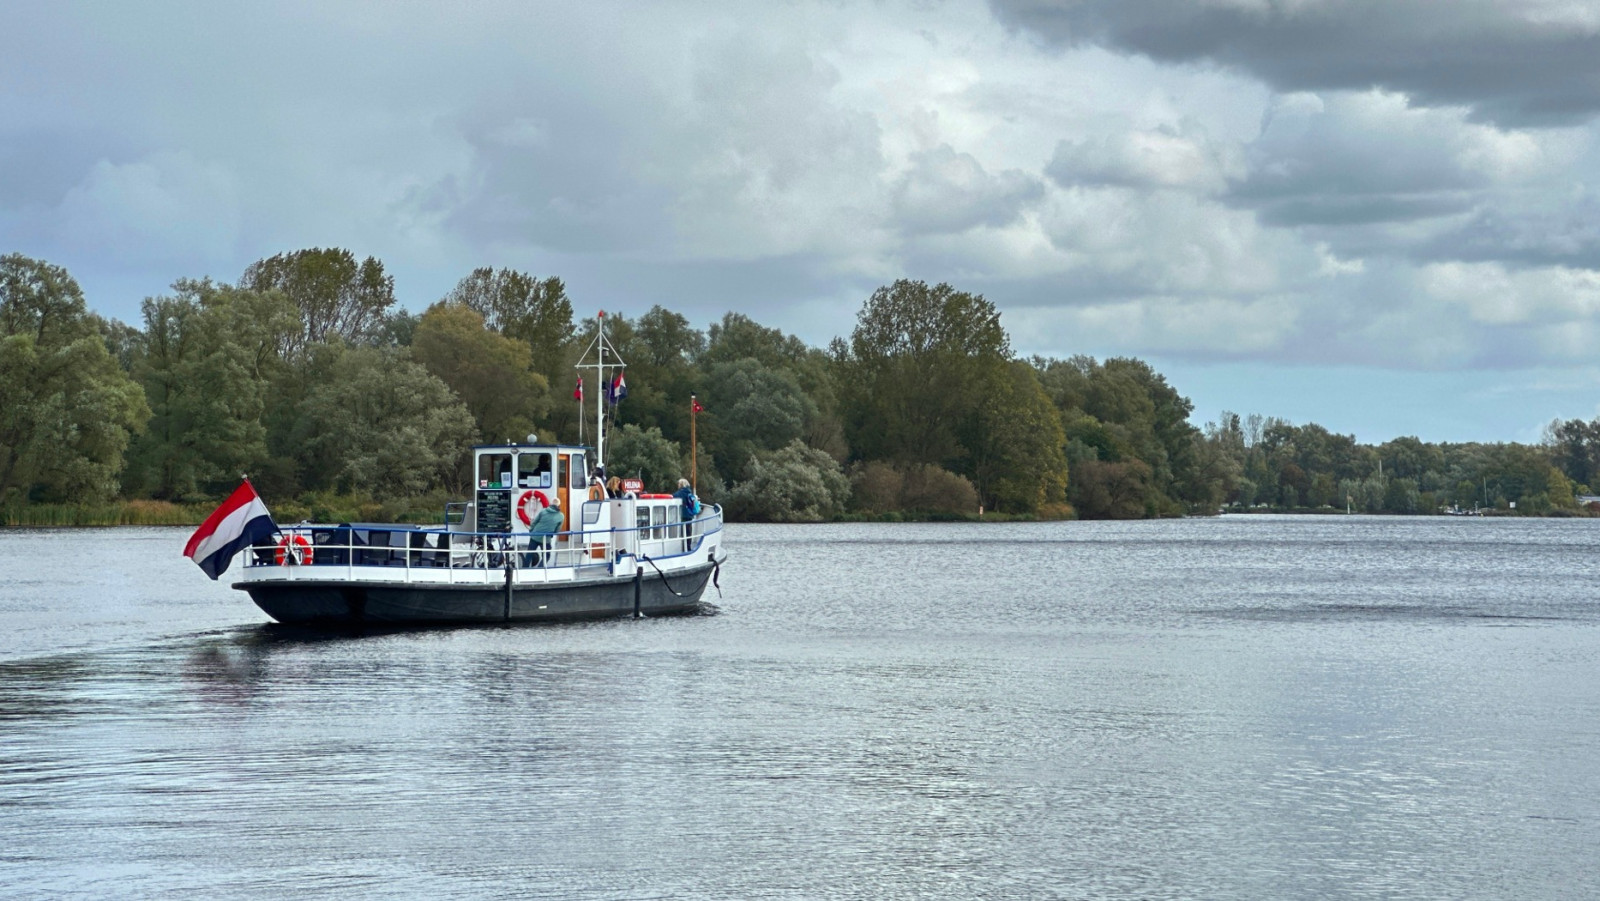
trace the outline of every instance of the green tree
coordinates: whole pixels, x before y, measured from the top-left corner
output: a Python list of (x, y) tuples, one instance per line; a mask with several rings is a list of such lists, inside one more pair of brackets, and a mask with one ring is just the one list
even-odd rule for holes
[(857, 467), (850, 477), (852, 509), (873, 513), (885, 513), (905, 511), (930, 514), (972, 515), (978, 511), (980, 501), (977, 490), (968, 479), (938, 467), (926, 464), (913, 464), (900, 470), (883, 461), (870, 461)]
[(847, 388), (844, 399), (846, 438), (861, 458), (942, 465), (966, 473), (973, 448), (963, 446), (962, 436), (973, 434), (987, 396), (1003, 378), (1012, 353), (996, 307), (981, 296), (959, 291), (944, 283), (930, 287), (925, 282), (901, 280), (876, 291), (862, 307), (841, 363)]
[(312, 386), (301, 405), (292, 435), (302, 479), (307, 488), (329, 488), (367, 493), (378, 499), (416, 496), (456, 473), (475, 435), (472, 415), (447, 385), (399, 350), (332, 344), (315, 345), (309, 373)]
[(656, 305), (634, 321), (626, 332), (628, 341), (616, 345), (627, 361), (630, 390), (623, 412), (629, 422), (657, 426), (669, 440), (687, 447), (690, 437), (690, 396), (701, 391), (702, 379), (693, 362), (704, 350), (705, 336), (690, 326), (686, 318)]
[(661, 430), (655, 427), (643, 428), (630, 423), (623, 425), (607, 437), (606, 469), (611, 476), (638, 477), (644, 481), (647, 491), (676, 490), (676, 482), (682, 475), (681, 460), (678, 446), (663, 436)]
[(259, 292), (280, 291), (300, 310), (302, 329), (287, 339), (282, 349), (286, 356), (306, 352), (311, 345), (339, 337), (348, 343), (360, 343), (376, 337), (394, 300), (393, 278), (385, 274), (382, 264), (371, 256), (358, 263), (348, 250), (337, 248), (313, 248), (274, 256), (252, 263), (241, 276), (240, 287)]
[(1070, 484), (1069, 498), (1079, 516), (1085, 519), (1134, 519), (1154, 515), (1156, 496), (1150, 482), (1151, 468), (1141, 460), (1132, 459), (1124, 462), (1086, 461), (1075, 466)]
[(1069, 468), (1063, 449), (1066, 443), (1058, 411), (1041, 385), (1034, 369), (1024, 362), (1009, 363), (1002, 377), (993, 380), (972, 432), (964, 437), (964, 444), (973, 449), (971, 473), (986, 507), (1001, 512), (1030, 513), (1065, 502)]
[(125, 372), (108, 349), (105, 324), (88, 312), (81, 290), (65, 269), (17, 254), (0, 257), (0, 500), (81, 501), (110, 498), (120, 492), (117, 480), (128, 444), (150, 416), (141, 388)]
[(216, 494), (231, 486), (241, 473), (255, 471), (268, 459), (264, 415), (273, 380), (281, 375), (282, 363), (276, 353), (285, 336), (300, 328), (295, 308), (278, 292), (262, 294), (203, 281), (179, 280), (174, 296), (146, 299), (142, 306), (144, 330), (132, 367), (153, 411), (148, 427), (131, 448), (125, 485), (132, 492), (167, 499), (186, 499), (200, 493)]
[[(1145, 464), (1137, 479), (1119, 477), (1119, 484), (1140, 484), (1153, 515), (1182, 513), (1185, 509), (1214, 509), (1212, 502), (1221, 489), (1209, 482), (1197, 450), (1198, 430), (1187, 422), (1193, 406), (1144, 361), (1128, 358), (1112, 358), (1102, 364), (1084, 355), (1064, 360), (1037, 359), (1033, 362), (1045, 391), (1061, 411), (1069, 459), (1109, 462), (1141, 461)], [(1106, 473), (1120, 474), (1121, 470), (1096, 470), (1096, 478), (1103, 479)]]
[(440, 303), (429, 308), (419, 320), (411, 347), (413, 358), (452, 389), (471, 413), (481, 436), (492, 441), (517, 440), (534, 430), (535, 423), (550, 407), (550, 390), (545, 377), (534, 370), (528, 345), (486, 329), (481, 315), (467, 306)]
[(806, 435), (806, 426), (817, 413), (815, 406), (789, 371), (767, 367), (754, 357), (713, 365), (707, 379), (706, 402), (709, 406), (702, 420), (709, 434), (717, 440), (717, 452), (733, 477), (743, 477), (749, 461), (759, 452), (776, 450)]
[(550, 385), (563, 385), (571, 373), (574, 331), (573, 308), (560, 278), (540, 279), (516, 270), (481, 267), (464, 277), (444, 299), (447, 304), (465, 306), (479, 313), (486, 328), (528, 344), (534, 370), (544, 375)]

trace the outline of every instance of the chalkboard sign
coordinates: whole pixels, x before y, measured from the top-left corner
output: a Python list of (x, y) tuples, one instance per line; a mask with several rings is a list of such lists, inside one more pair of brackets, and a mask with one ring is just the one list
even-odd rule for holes
[(481, 532), (511, 532), (511, 490), (478, 490), (477, 495), (477, 530)]

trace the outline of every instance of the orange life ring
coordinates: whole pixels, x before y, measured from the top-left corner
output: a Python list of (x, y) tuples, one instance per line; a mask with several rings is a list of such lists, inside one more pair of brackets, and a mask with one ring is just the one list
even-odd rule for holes
[[(540, 490), (526, 490), (518, 498), (516, 507), (519, 518), (524, 526), (531, 526), (533, 518), (545, 507), (549, 506), (550, 502), (548, 497)], [(533, 507), (530, 502), (537, 500), (537, 506)]]
[(312, 544), (305, 536), (298, 534), (285, 535), (278, 543), (275, 555), (276, 565), (285, 565), (308, 564), (312, 562)]

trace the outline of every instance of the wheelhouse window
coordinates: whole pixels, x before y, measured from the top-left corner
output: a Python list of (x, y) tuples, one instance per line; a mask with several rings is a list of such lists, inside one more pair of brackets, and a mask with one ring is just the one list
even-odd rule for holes
[(478, 488), (511, 488), (512, 470), (512, 456), (507, 453), (485, 453), (478, 456)]
[(586, 488), (587, 482), (587, 474), (586, 459), (584, 454), (573, 454), (570, 458), (570, 481), (569, 488), (575, 490), (582, 490)]
[(551, 488), (556, 484), (552, 458), (553, 454), (524, 452), (518, 455), (517, 464), (518, 488)]

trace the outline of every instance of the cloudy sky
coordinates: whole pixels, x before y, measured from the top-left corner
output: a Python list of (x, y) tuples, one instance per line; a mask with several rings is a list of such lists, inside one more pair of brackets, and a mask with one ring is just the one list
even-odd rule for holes
[(406, 307), (421, 310), (477, 265), (562, 276), (583, 315), (610, 308), (634, 315), (660, 302), (703, 326), (733, 309), (819, 344), (848, 331), (872, 289), (901, 277), (948, 282), (994, 301), (1020, 353), (1145, 357), (1195, 402), (1197, 425), (1227, 409), (1312, 421), (1370, 442), (1413, 433), (1427, 440), (1535, 440), (1548, 420), (1600, 415), (1600, 3), (1595, 0), (913, 0), (909, 2), (391, 3), (67, 3), (8, 0), (0, 33), (0, 247), (67, 266), (101, 313), (136, 322), (139, 302), (182, 276), (234, 281), (252, 260), (291, 249), (336, 245), (383, 260)]

